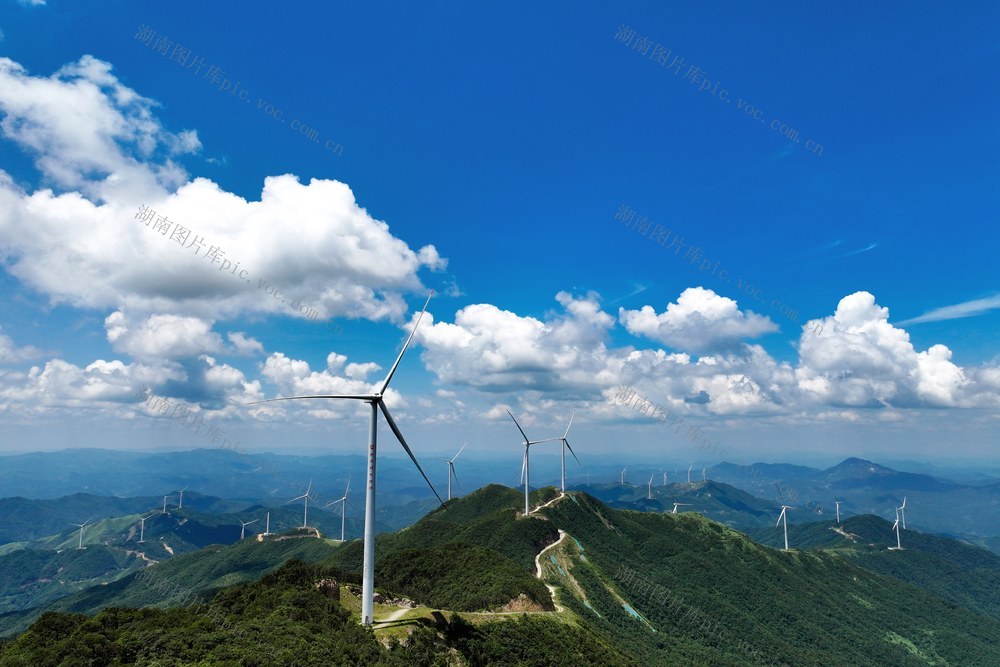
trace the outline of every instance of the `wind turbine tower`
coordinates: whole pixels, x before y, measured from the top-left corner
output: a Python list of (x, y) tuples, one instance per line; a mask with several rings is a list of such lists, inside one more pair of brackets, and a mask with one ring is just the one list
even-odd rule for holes
[(251, 521), (245, 522), (240, 519), (241, 525), (241, 535), (240, 540), (242, 541), (245, 537), (245, 530), (246, 526), (250, 525), (260, 520), (256, 519)]
[(270, 513), (269, 510), (266, 514), (266, 522), (265, 531), (262, 536), (268, 536), (271, 534), (269, 528)]
[(342, 521), (341, 542), (345, 541), (346, 506), (349, 502), (353, 506), (348, 499), (350, 484), (350, 478), (349, 476), (344, 496), (339, 499), (332, 501), (323, 507), (328, 507), (337, 503), (342, 503)]
[(707, 481), (707, 468), (705, 467), (703, 467), (703, 481)]
[(798, 509), (791, 506), (783, 505), (778, 520), (775, 525), (782, 523), (784, 524), (784, 550), (788, 552), (789, 548), (787, 530), (787, 509)]
[(509, 410), (506, 411), (514, 422), (523, 437), (524, 453), (522, 461), (522, 476), (525, 488), (525, 509), (524, 516), (530, 515), (529, 494), (530, 492), (529, 479), (530, 468), (529, 455), (530, 446), (539, 443), (559, 440), (559, 438), (550, 438), (542, 440), (533, 441), (529, 440), (522, 428)]
[(902, 520), (902, 529), (906, 529), (905, 509), (906, 507), (906, 496), (904, 496), (902, 504), (899, 510), (899, 515)]
[(668, 473), (664, 471), (663, 474), (662, 472), (663, 476), (662, 486), (666, 486), (668, 482)]
[(897, 541), (897, 547), (893, 548), (889, 547), (890, 550), (902, 550), (901, 544), (900, 533), (900, 508), (896, 508), (896, 519), (891, 529), (896, 533)]
[(651, 500), (652, 498), (652, 492), (651, 490), (654, 477), (655, 473), (652, 473), (650, 479), (648, 483), (648, 488), (647, 499)]
[(455, 472), (454, 462), (460, 455), (467, 445), (466, 442), (460, 449), (456, 455), (450, 459), (442, 459), (447, 462), (448, 472), (448, 486), (447, 499), (451, 501), (452, 495), (452, 488), (451, 484), (453, 476), (457, 485), (458, 484), (457, 475)]
[(155, 510), (148, 515), (140, 517), (140, 536), (139, 543), (144, 543), (144, 522), (149, 518), (155, 514)]
[(82, 539), (85, 526), (89, 524), (93, 517), (91, 517), (81, 524), (70, 524), (80, 528), (79, 536), (79, 540), (77, 549), (79, 550), (84, 548), (82, 544)]
[(294, 502), (301, 499), (304, 500), (304, 511), (302, 528), (307, 528), (307, 521), (308, 503), (311, 497), (311, 488), (312, 480), (310, 480), (306, 493), (293, 499), (288, 501), (286, 504)]
[(443, 504), (435, 489), (420, 466), (387, 408), (384, 399), (388, 387), (416, 331), (433, 295), (433, 290), (427, 300), (400, 352), (384, 380), (376, 391), (366, 394), (320, 395), (288, 397), (270, 399), (266, 402), (286, 400), (327, 399), (360, 400), (370, 405), (368, 457), (365, 516), (361, 621), (362, 625), (371, 625), (373, 621), (373, 610), (375, 546), (377, 435), (378, 412), (381, 411), (390, 429), (437, 498)]
[(178, 509), (182, 509), (183, 507), (183, 497), (184, 491), (188, 488), (189, 484), (179, 491), (179, 502)]
[(168, 515), (167, 508), (167, 501), (169, 497), (169, 496), (165, 495), (163, 498), (163, 503), (162, 514), (166, 515), (167, 513)]
[(836, 514), (836, 520), (837, 524), (840, 524), (841, 520), (840, 515), (840, 506), (843, 501), (840, 500), (835, 498)]
[(621, 484), (625, 486), (625, 473), (627, 469), (627, 467), (625, 467), (621, 472)]
[(562, 444), (561, 451), (561, 490), (563, 494), (565, 494), (566, 488), (566, 462), (565, 455), (567, 448), (576, 460), (578, 465), (582, 465), (574, 452), (568, 442), (568, 434), (575, 417), (575, 410), (573, 412), (565, 433), (560, 439)]

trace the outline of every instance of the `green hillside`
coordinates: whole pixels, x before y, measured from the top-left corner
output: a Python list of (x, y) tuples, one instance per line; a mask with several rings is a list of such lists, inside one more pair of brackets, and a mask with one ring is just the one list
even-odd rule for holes
[[(378, 538), (377, 589), (388, 597), (402, 593), (422, 606), (415, 609), (376, 604), (377, 630), (357, 627), (360, 602), (348, 587), (360, 581), (360, 541), (336, 547), (315, 539), (251, 542), (205, 549), (155, 566), (144, 580), (127, 579), (77, 597), (69, 611), (90, 611), (114, 604), (94, 618), (71, 614), (48, 614), (0, 652), (0, 665), (87, 664), (81, 656), (105, 656), (100, 664), (133, 665), (449, 664), (494, 665), (755, 665), (835, 666), (1000, 665), (1000, 624), (975, 593), (964, 606), (930, 590), (878, 572), (862, 558), (912, 557), (911, 577), (935, 578), (949, 596), (964, 581), (958, 573), (975, 574), (987, 560), (948, 539), (917, 555), (917, 540), (906, 552), (883, 552), (813, 525), (815, 549), (785, 552), (754, 542), (746, 536), (696, 513), (670, 514), (616, 510), (585, 494), (573, 492), (523, 518), (517, 509), (523, 497), (516, 491), (492, 485), (434, 511), (410, 528)], [(292, 563), (252, 584), (245, 583), (220, 591), (210, 605), (207, 597), (217, 586), (254, 580), (290, 554), (282, 543), (304, 544), (314, 565)], [(528, 613), (481, 613), (513, 595), (524, 602), (544, 596), (546, 604), (528, 604)], [(846, 527), (879, 532), (886, 527), (861, 516)], [(133, 611), (118, 608), (144, 604), (184, 608)], [(548, 488), (534, 495), (538, 504), (557, 496)], [(341, 584), (332, 588), (322, 580), (334, 578)]]

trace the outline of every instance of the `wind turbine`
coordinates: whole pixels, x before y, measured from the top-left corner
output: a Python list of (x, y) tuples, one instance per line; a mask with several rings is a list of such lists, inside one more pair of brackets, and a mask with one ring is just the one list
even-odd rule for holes
[(182, 509), (183, 507), (183, 497), (184, 491), (190, 486), (188, 485), (179, 491), (179, 502), (178, 509)]
[(562, 443), (561, 456), (561, 490), (563, 494), (565, 494), (566, 486), (566, 462), (565, 455), (567, 447), (579, 465), (582, 465), (570, 446), (568, 442), (568, 434), (575, 416), (575, 409), (573, 412), (565, 433), (560, 439)]
[(245, 536), (245, 527), (260, 520), (256, 519), (251, 521), (245, 522), (240, 519), (241, 525), (241, 535), (240, 540), (242, 541)]
[[(460, 455), (467, 445), (466, 442), (460, 449), (456, 455), (450, 459), (445, 458), (441, 460), (446, 461), (448, 468), (448, 488), (447, 499), (451, 500), (452, 497), (451, 486), (452, 477), (454, 477), (456, 484), (458, 484), (457, 475), (454, 468), (454, 462)], [(337, 500), (332, 502), (338, 502)]]
[(786, 513), (787, 509), (798, 509), (792, 506), (782, 505), (782, 509), (777, 522), (776, 523), (776, 528), (779, 523), (784, 523), (784, 550), (787, 551), (789, 550), (787, 530), (787, 515)]
[(651, 492), (653, 478), (654, 480), (655, 473), (652, 473), (648, 485), (647, 499), (652, 499), (652, 490)]
[(707, 468), (705, 467), (703, 467), (703, 481), (707, 481), (707, 477), (706, 472), (707, 474)]
[(308, 502), (311, 496), (311, 488), (312, 480), (310, 480), (306, 493), (293, 499), (289, 500), (286, 504), (294, 502), (303, 498), (304, 502), (304, 512), (303, 523), (302, 528), (307, 528), (307, 520)]
[(140, 543), (144, 542), (144, 524), (145, 520), (149, 518), (155, 514), (155, 510), (149, 514), (145, 516), (140, 517), (140, 538), (138, 542)]
[(674, 514), (678, 513), (678, 507), (681, 506), (689, 506), (692, 504), (688, 503), (675, 502), (673, 504), (673, 509), (671, 513)]
[(79, 540), (78, 545), (78, 550), (84, 548), (82, 544), (83, 531), (85, 526), (88, 525), (93, 518), (93, 515), (81, 524), (70, 524), (76, 526), (80, 528)]
[[(897, 539), (897, 546), (894, 550), (902, 550), (900, 536), (900, 512), (901, 508), (896, 508), (896, 519), (892, 527), (892, 530), (895, 531)], [(890, 551), (894, 548), (889, 547)]]
[(353, 506), (348, 499), (350, 484), (350, 479), (349, 477), (344, 496), (327, 504), (323, 507), (328, 507), (337, 503), (342, 503), (342, 521), (341, 542), (345, 542), (345, 540), (346, 505), (349, 503)]
[(836, 515), (836, 521), (838, 525), (840, 522), (840, 506), (843, 501), (840, 500), (835, 497)]
[(625, 486), (625, 473), (627, 469), (627, 467), (625, 467), (621, 472), (621, 484)]
[(269, 530), (270, 511), (269, 513), (269, 510), (266, 514), (266, 523), (265, 532), (261, 535), (265, 536), (269, 536), (271, 534)]
[(167, 499), (170, 497), (166, 494), (163, 498), (163, 505), (162, 514), (166, 515), (167, 514)]
[(559, 438), (550, 438), (542, 440), (530, 441), (510, 411), (506, 410), (524, 438), (523, 444), (525, 448), (522, 463), (522, 476), (525, 487), (525, 510), (524, 514), (526, 517), (530, 513), (529, 498), (529, 473), (530, 469), (529, 462), (529, 450), (531, 445), (551, 441), (559, 440)]
[(692, 482), (691, 481), (691, 472), (693, 468), (693, 464), (689, 467), (687, 475), (687, 479), (689, 486)]
[(902, 504), (899, 510), (899, 515), (902, 519), (902, 529), (906, 529), (905, 511), (906, 505), (906, 496), (904, 496)]
[(427, 300), (400, 352), (384, 380), (377, 390), (367, 394), (322, 395), (277, 398), (255, 403), (285, 400), (320, 399), (335, 399), (358, 400), (365, 402), (370, 406), (369, 436), (364, 539), (363, 571), (361, 625), (371, 625), (373, 621), (373, 611), (375, 543), (375, 519), (377, 444), (377, 430), (378, 412), (381, 411), (389, 427), (429, 486), (439, 501), (443, 502), (417, 461), (385, 405), (383, 398), (390, 382), (399, 365), (404, 354), (415, 333), (433, 295), (433, 290)]
[(662, 474), (663, 474), (663, 479), (662, 486), (666, 486), (668, 482), (668, 473), (664, 471)]

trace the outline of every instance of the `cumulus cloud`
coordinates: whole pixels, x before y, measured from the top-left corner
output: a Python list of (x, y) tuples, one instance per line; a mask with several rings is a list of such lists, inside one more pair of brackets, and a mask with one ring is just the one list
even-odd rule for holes
[(255, 354), (261, 354), (265, 351), (263, 345), (255, 339), (247, 336), (241, 332), (228, 332), (227, 337), (232, 347), (232, 351), (236, 354), (249, 356)]
[(42, 356), (43, 352), (31, 345), (21, 347), (17, 347), (13, 340), (2, 332), (2, 326), (0, 326), (0, 363), (12, 364), (37, 358)]
[(139, 359), (162, 358), (180, 358), (197, 356), (203, 353), (224, 351), (224, 346), (221, 337), (211, 329), (213, 323), (196, 318), (171, 315), (154, 315), (131, 327), (122, 311), (117, 311), (105, 318), (108, 339), (117, 351), (123, 352)]
[(889, 309), (877, 305), (872, 294), (862, 291), (842, 298), (833, 316), (822, 318), (822, 335), (802, 335), (800, 346), (800, 364), (796, 371), (798, 386), (807, 399), (824, 404), (857, 407), (895, 406), (900, 407), (945, 407), (996, 403), (996, 392), (986, 383), (973, 382), (963, 370), (951, 361), (952, 352), (945, 345), (935, 345), (922, 353), (915, 350), (906, 331), (889, 323)]
[(658, 341), (679, 350), (700, 351), (733, 348), (743, 339), (752, 338), (778, 330), (778, 326), (767, 317), (749, 311), (745, 313), (741, 312), (736, 301), (716, 294), (713, 290), (700, 287), (693, 287), (684, 290), (675, 303), (668, 304), (666, 310), (659, 314), (648, 304), (639, 310), (619, 309), (619, 319), (630, 333)]
[(32, 156), (44, 180), (60, 188), (27, 192), (0, 170), (0, 261), (8, 272), (57, 303), (143, 314), (168, 313), (214, 321), (245, 314), (269, 314), (301, 318), (342, 316), (400, 322), (408, 312), (403, 293), (424, 289), (417, 274), (422, 268), (441, 271), (447, 263), (431, 245), (414, 250), (359, 205), (347, 184), (317, 178), (304, 185), (293, 174), (266, 178), (258, 201), (245, 199), (204, 178), (191, 179), (175, 160), (181, 155), (201, 148), (195, 131), (167, 132), (154, 115), (156, 104), (118, 81), (109, 64), (87, 55), (48, 77), (33, 76), (11, 59), (0, 58), (0, 131)]

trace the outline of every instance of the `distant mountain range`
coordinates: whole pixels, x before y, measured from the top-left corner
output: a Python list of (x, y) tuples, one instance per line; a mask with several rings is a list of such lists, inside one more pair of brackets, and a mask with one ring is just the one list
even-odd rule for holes
[[(581, 491), (561, 497), (552, 487), (532, 493), (533, 506), (547, 505), (526, 518), (518, 511), (524, 498), (517, 490), (491, 485), (434, 510), (405, 530), (380, 535), (376, 548), (377, 622), (374, 632), (357, 626), (361, 542), (336, 543), (299, 534), (204, 548), (163, 562), (107, 585), (91, 587), (54, 603), (63, 612), (99, 613), (95, 623), (75, 614), (47, 614), (13, 642), (0, 645), (0, 665), (51, 664), (96, 651), (115, 664), (180, 663), (350, 664), (431, 665), (457, 660), (476, 665), (678, 665), (833, 665), (1000, 664), (1000, 610), (992, 592), (1000, 575), (1000, 558), (981, 549), (907, 529), (903, 551), (887, 551), (889, 525), (877, 517), (855, 515), (836, 527), (828, 521), (791, 525), (790, 538), (801, 547), (785, 552), (755, 543), (744, 535), (693, 511), (677, 514), (616, 509)], [(725, 513), (733, 501), (745, 502), (740, 492), (709, 482), (695, 490)], [(40, 609), (0, 618), (8, 632), (22, 627), (40, 613)], [(145, 604), (166, 609), (131, 612), (123, 607)]]

